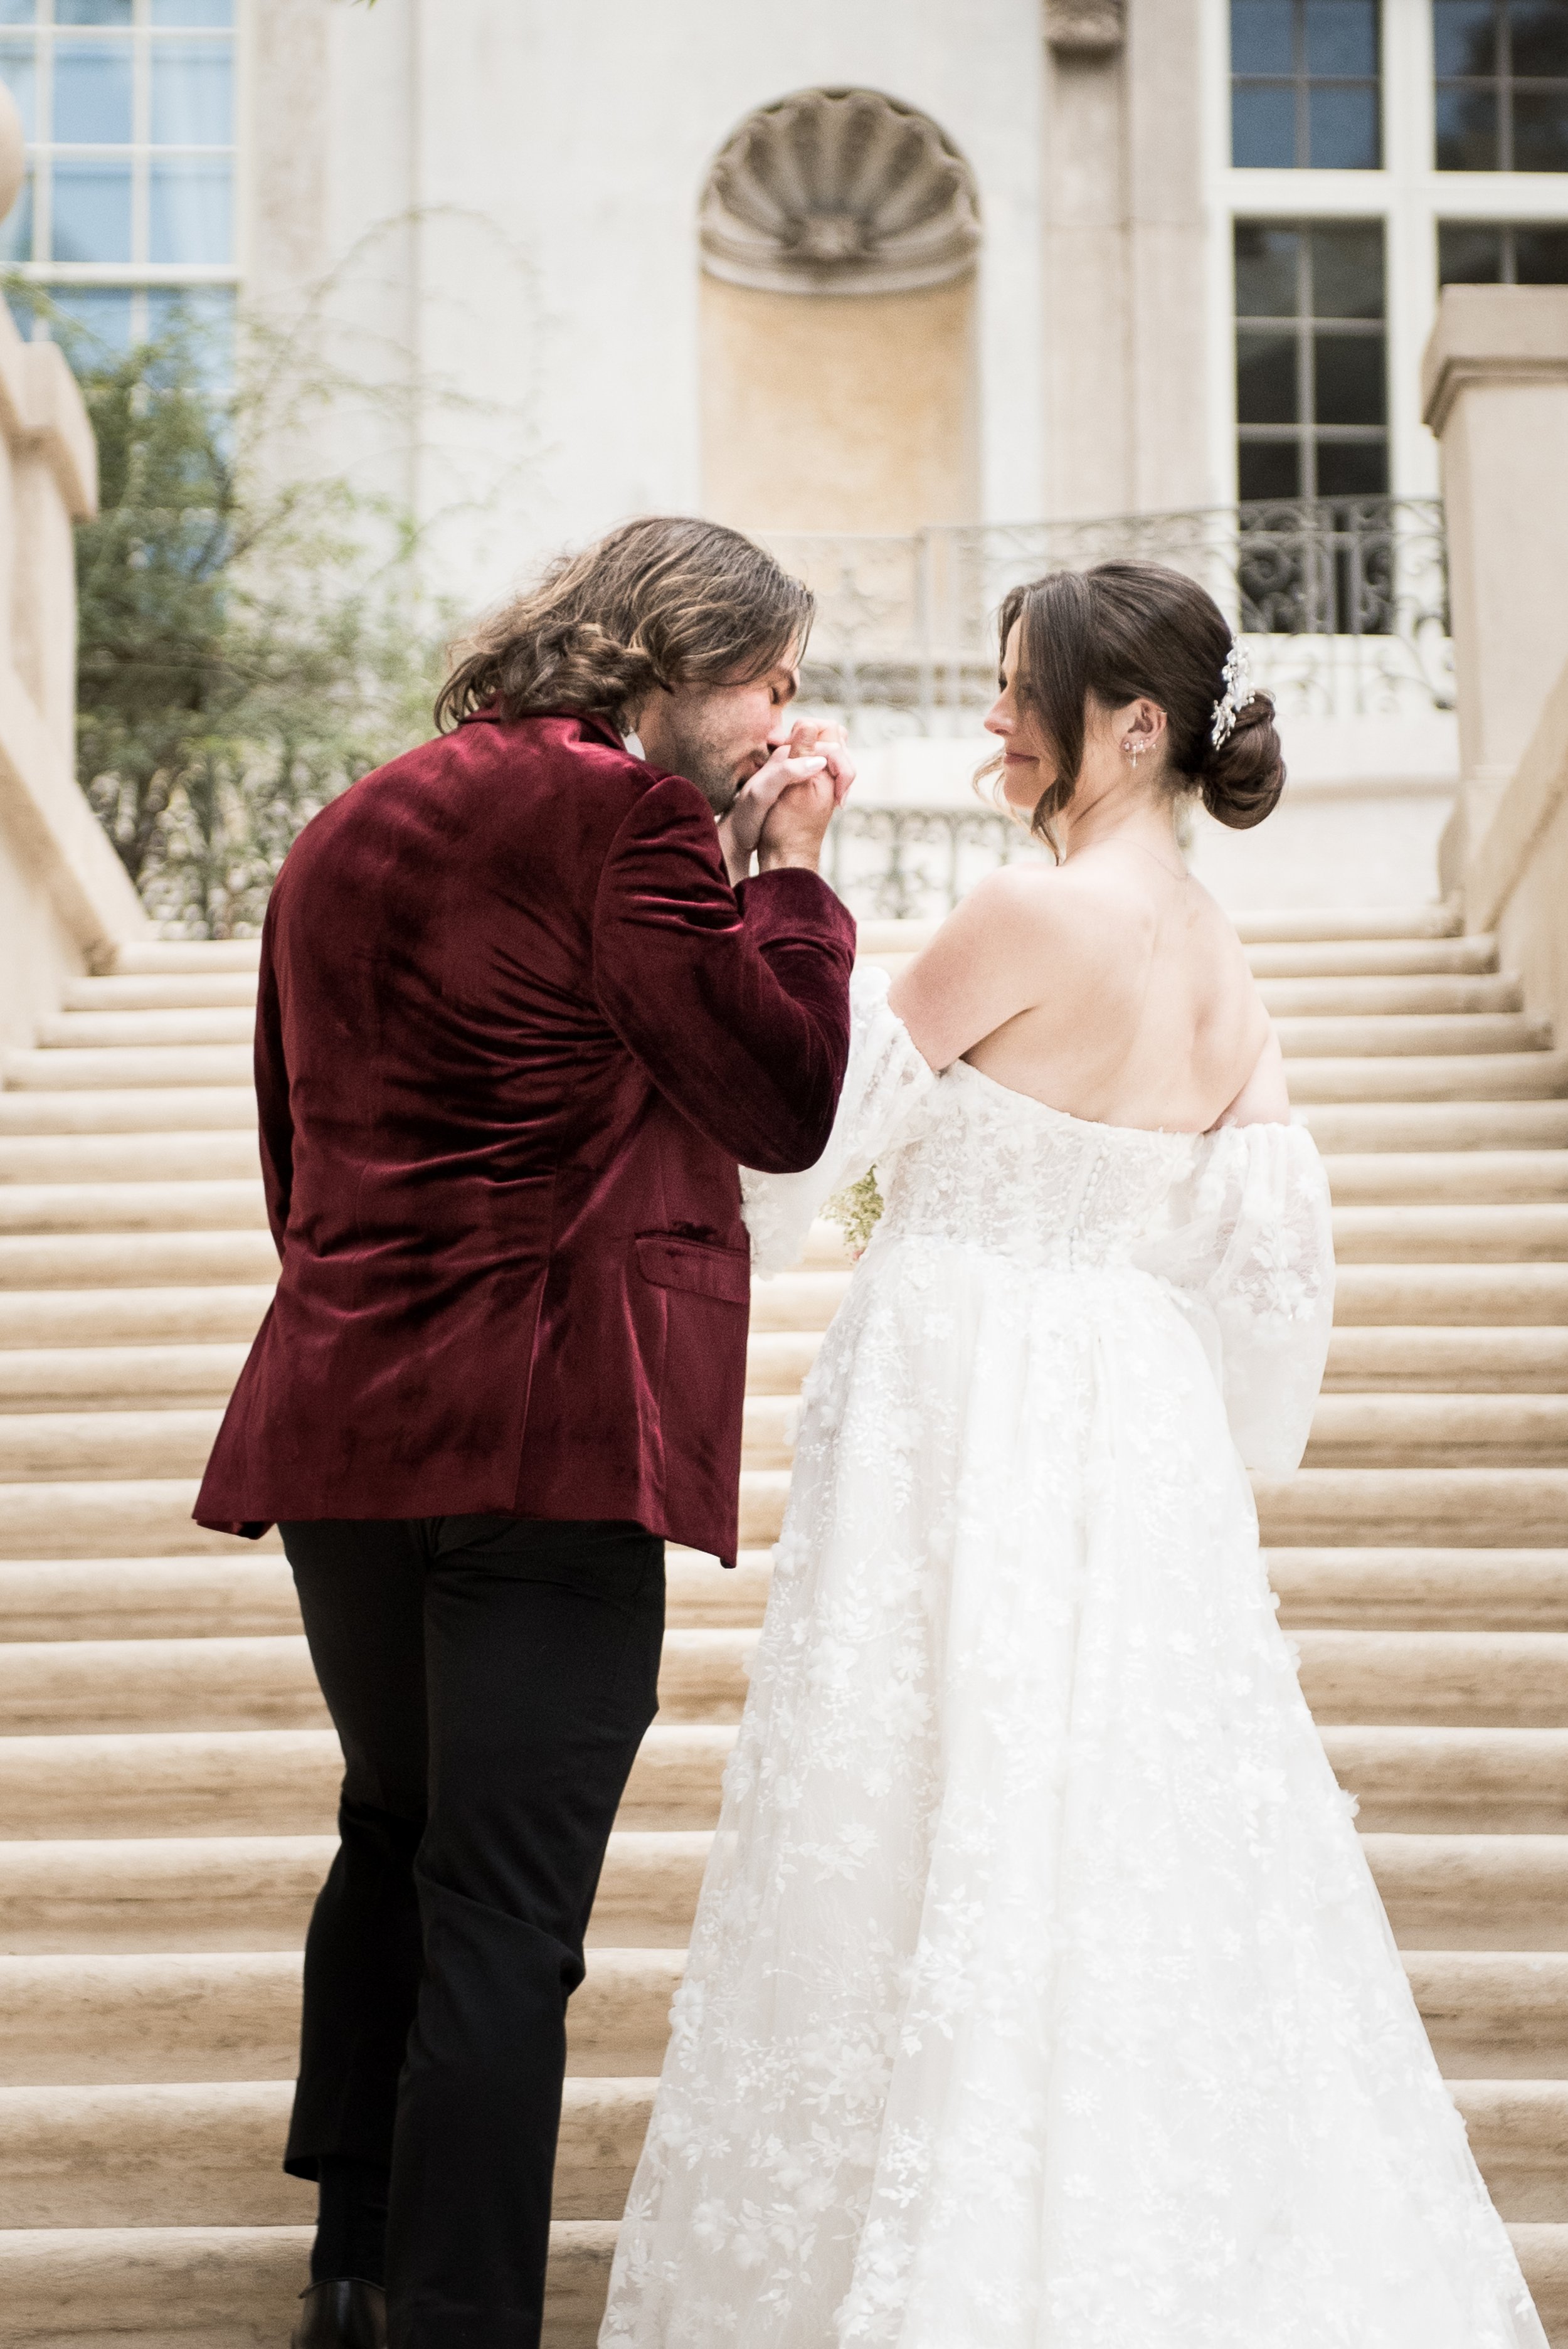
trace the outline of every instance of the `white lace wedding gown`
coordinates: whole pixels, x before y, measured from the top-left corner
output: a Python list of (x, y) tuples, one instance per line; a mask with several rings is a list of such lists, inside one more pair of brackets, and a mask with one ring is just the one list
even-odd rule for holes
[(875, 1160), (887, 1206), (810, 1374), (773, 1586), (649, 2134), (622, 2230), (601, 2344), (615, 2349), (1544, 2349), (1544, 2337), (1430, 2053), (1377, 1894), (1276, 1626), (1243, 1463), (1281, 1473), (1299, 1461), (1326, 1356), (1333, 1280), (1326, 1184), (1309, 1137), (1279, 1125), (1191, 1137), (1088, 1124), (1009, 1091), (964, 1063), (934, 1079), (870, 973), (855, 978), (855, 1045), (833, 1144), (809, 1176), (745, 1179), (759, 1268), (793, 1262), (815, 1206)]

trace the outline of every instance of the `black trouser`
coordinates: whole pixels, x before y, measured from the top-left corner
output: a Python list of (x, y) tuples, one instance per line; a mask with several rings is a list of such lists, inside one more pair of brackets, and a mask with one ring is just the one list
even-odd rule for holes
[(565, 2051), (565, 2002), (583, 1977), (583, 1940), (611, 1826), (639, 1743), (655, 1713), (664, 1607), (664, 1542), (635, 1526), (483, 1517), (293, 1523), (283, 1526), (313, 1660), (346, 1755), (339, 1851), (316, 1904), (306, 1941), (301, 2070), (284, 2166), (295, 2175), (323, 2178), (324, 2236), (330, 2181), (350, 2180), (362, 2205), (391, 2171), (386, 2269), (394, 2349), (534, 2349), (539, 2338)]

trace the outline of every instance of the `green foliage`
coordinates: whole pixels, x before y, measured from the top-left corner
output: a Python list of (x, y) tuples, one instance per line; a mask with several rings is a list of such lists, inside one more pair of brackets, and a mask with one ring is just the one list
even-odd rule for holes
[(83, 787), (152, 914), (179, 935), (220, 937), (254, 933), (278, 865), (303, 822), (351, 781), (427, 733), (438, 668), (438, 616), (419, 610), (409, 533), (397, 511), (325, 471), (298, 479), (287, 460), (310, 452), (334, 387), (251, 338), (233, 388), (214, 390), (215, 347), (186, 320), (159, 342), (98, 364), (63, 320), (55, 328), (75, 362), (100, 451), (100, 513), (78, 529), (78, 771)]
[(822, 1209), (823, 1217), (840, 1224), (851, 1255), (858, 1258), (867, 1247), (884, 1208), (874, 1167), (854, 1183), (841, 1190), (827, 1201)]

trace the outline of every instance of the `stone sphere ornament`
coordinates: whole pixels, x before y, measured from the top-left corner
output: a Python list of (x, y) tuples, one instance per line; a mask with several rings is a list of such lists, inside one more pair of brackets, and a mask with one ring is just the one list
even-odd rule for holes
[(732, 136), (712, 166), (699, 218), (704, 267), (717, 279), (769, 291), (841, 294), (883, 293), (934, 286), (963, 276), (973, 268), (980, 239), (977, 194), (968, 164), (930, 117), (873, 90), (829, 88), (799, 92), (753, 114)]

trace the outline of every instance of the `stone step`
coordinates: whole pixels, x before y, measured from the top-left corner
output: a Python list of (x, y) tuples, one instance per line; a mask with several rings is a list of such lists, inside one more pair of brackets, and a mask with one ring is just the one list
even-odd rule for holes
[(245, 972), (254, 977), (260, 962), (260, 942), (259, 938), (216, 941), (163, 940), (119, 944), (115, 950), (111, 976), (188, 975)]
[(1437, 939), (1393, 938), (1252, 945), (1246, 949), (1250, 968), (1260, 981), (1268, 979), (1480, 975), (1496, 972), (1498, 957), (1495, 938), (1480, 935)]
[[(334, 1826), (343, 1764), (331, 1730), (276, 1729), (0, 1736), (0, 1811), (12, 1841), (201, 1838), (215, 1836), (291, 1837), (330, 1834)], [(1344, 1725), (1329, 1721), (1321, 1734), (1340, 1784), (1359, 1799), (1361, 1822), (1368, 1832), (1568, 1833), (1568, 1728)], [(722, 1775), (737, 1733), (731, 1725), (706, 1723), (653, 1727), (644, 1741), (617, 1818), (624, 1830), (710, 1829), (717, 1821)]]
[(1542, 1049), (1535, 1051), (1456, 1051), (1449, 1057), (1437, 1055), (1299, 1057), (1290, 1059), (1287, 1071), (1290, 1097), (1295, 1104), (1464, 1103), (1559, 1099), (1568, 1093), (1568, 1054)]
[(249, 1344), (271, 1301), (273, 1285), (268, 1281), (142, 1288), (88, 1288), (0, 1292), (0, 1351), (33, 1349), (52, 1350), (151, 1345)]
[(131, 1012), (243, 1008), (253, 1011), (257, 991), (257, 973), (253, 967), (239, 970), (86, 977), (67, 981), (62, 996), (62, 1009), (67, 1012)]
[(1568, 1328), (1382, 1327), (1337, 1327), (1331, 1336), (1324, 1394), (1393, 1392), (1459, 1395), (1543, 1393), (1568, 1394)]
[[(198, 1489), (197, 1479), (17, 1484), (0, 1489), (0, 1559), (80, 1558), (120, 1556), (234, 1557), (252, 1548), (231, 1536), (199, 1527), (191, 1517)], [(282, 1547), (274, 1531), (261, 1537), (268, 1548)]]
[(1404, 1961), (1415, 1997), (1445, 2075), (1452, 2079), (1488, 2078), (1568, 2079), (1568, 1955), (1559, 1952), (1462, 1951), (1407, 1951)]
[[(1523, 1000), (1520, 980), (1510, 975), (1360, 974), (1260, 976), (1260, 992), (1265, 1008), (1275, 1019), (1340, 1019), (1369, 1017), (1398, 1019), (1452, 1019), (1480, 1015), (1519, 1015)], [(80, 1035), (82, 1042), (120, 1040), (114, 1036)], [(207, 1040), (204, 1037), (170, 1038), (166, 1040)], [(52, 1040), (46, 1030), (41, 1040)]]
[(60, 1236), (0, 1238), (0, 1289), (191, 1287), (270, 1283), (277, 1278), (278, 1257), (269, 1231), (263, 1228), (234, 1231), (91, 1232)]
[(1568, 1951), (1568, 1837), (1553, 1834), (1378, 1833), (1364, 1831), (1361, 1843), (1400, 1948), (1410, 1951)]
[(1568, 1325), (1568, 1268), (1555, 1264), (1418, 1264), (1401, 1265), (1346, 1265), (1336, 1271), (1334, 1316), (1337, 1327), (1399, 1326), (1559, 1327)]
[[(139, 1009), (107, 1006), (86, 1009), (69, 1008), (38, 1024), (35, 1043), (39, 1050), (73, 1050), (150, 1047), (232, 1045), (252, 1048), (254, 1036), (254, 989), (249, 1002), (227, 1007), (170, 1007)], [(1415, 1010), (1493, 1010), (1494, 1004), (1479, 1000), (1453, 1005), (1411, 1005)], [(1506, 988), (1506, 981), (1470, 981), (1480, 989)], [(1367, 1009), (1383, 1009), (1382, 1004), (1367, 1004)]]
[(260, 1174), (253, 1127), (248, 1130), (55, 1134), (0, 1134), (0, 1185), (191, 1183), (202, 1182), (255, 1182)]
[(58, 1482), (105, 1478), (201, 1476), (222, 1415), (216, 1409), (167, 1408), (149, 1411), (30, 1412), (0, 1417), (0, 1488), (20, 1482)]
[[(298, 2315), (297, 2298), (308, 2280), (310, 2228), (194, 2229), (150, 2227), (0, 2231), (0, 2297), (7, 2339), (20, 2349), (280, 2349)], [(616, 2228), (606, 2221), (559, 2221), (552, 2227), (542, 2349), (594, 2349), (604, 2304)]]
[[(111, 1640), (219, 1636), (263, 1636), (299, 1632), (299, 1616), (291, 1573), (280, 1551), (231, 1539), (214, 1555), (0, 1559), (0, 1641)], [(666, 1551), (666, 1621), (671, 1629), (746, 1629), (759, 1623), (768, 1595), (771, 1562), (768, 1551), (743, 1552), (734, 1569), (722, 1569), (715, 1558), (673, 1547)]]
[(1336, 1206), (1515, 1205), (1568, 1199), (1568, 1150), (1479, 1150), (1470, 1151), (1342, 1154), (1328, 1157), (1325, 1163)]
[[(0, 1814), (13, 1840), (41, 1841), (69, 1838), (327, 1835), (335, 1830), (343, 1761), (335, 1732), (326, 1727), (0, 1735)], [(717, 1823), (722, 1775), (737, 1734), (732, 1723), (657, 1723), (645, 1733), (618, 1813), (620, 1826), (630, 1829), (709, 1828)], [(1500, 1761), (1497, 1784), (1515, 1805), (1527, 1797), (1506, 1791), (1515, 1785)]]
[(1357, 1547), (1461, 1546), (1509, 1547), (1545, 1547), (1561, 1540), (1568, 1520), (1568, 1470), (1550, 1468), (1430, 1468), (1417, 1469), (1310, 1469), (1289, 1478), (1253, 1477), (1264, 1543), (1267, 1547), (1323, 1547), (1341, 1541)]
[[(0, 2089), (0, 2186), (8, 2216), (24, 2227), (258, 2226), (307, 2223), (314, 2215), (314, 2189), (283, 2174), (280, 2165), (293, 2095), (292, 2083), (266, 2081)], [(1453, 2085), (1479, 2166), (1503, 2219), (1557, 2224), (1568, 2222), (1568, 2084), (1558, 2081), (1469, 2079)], [(565, 2086), (555, 2177), (556, 2218), (614, 2220), (621, 2212), (645, 2132), (655, 2084), (650, 2078), (570, 2078)]]
[(1568, 1261), (1568, 1204), (1523, 1205), (1422, 1205), (1335, 1206), (1333, 1220), (1336, 1260), (1342, 1265), (1418, 1262), (1518, 1264)]
[(250, 1350), (244, 1344), (146, 1346), (142, 1347), (92, 1347), (0, 1350), (0, 1413), (57, 1412), (62, 1406), (153, 1410), (203, 1403), (224, 1404)]
[(1293, 1633), (1314, 1629), (1415, 1630), (1568, 1630), (1568, 1548), (1331, 1547), (1273, 1547), (1264, 1554), (1270, 1580), (1280, 1599), (1280, 1619)]
[(1408, 1467), (1428, 1462), (1439, 1466), (1568, 1465), (1568, 1393), (1332, 1393), (1319, 1395), (1305, 1460), (1306, 1467)]
[(121, 1046), (73, 1050), (29, 1049), (5, 1053), (3, 1064), (5, 1086), (17, 1092), (162, 1090), (180, 1088), (238, 1088), (250, 1082), (253, 1071), (253, 1049), (249, 1040), (232, 1044)]
[[(24, 1840), (0, 1843), (0, 1953), (32, 1954), (80, 1951), (174, 1951), (295, 1950), (301, 1946), (310, 1912), (337, 1846), (333, 1836), (236, 1837)], [(710, 1838), (707, 1830), (660, 1831), (617, 1831), (611, 1837), (588, 1939), (597, 1946), (686, 1947)]]
[[(298, 1951), (0, 1957), (0, 2084), (17, 2087), (293, 2079), (297, 2069), (301, 1970)], [(1406, 1971), (1443, 2069), (1449, 2077), (1568, 2078), (1568, 1953), (1463, 1951), (1406, 1952)], [(594, 1949), (589, 1953), (587, 1976), (568, 2007), (569, 2071), (579, 2077), (656, 2074), (668, 2035), (668, 2009), (685, 1966), (682, 1950)]]
[(1336, 1156), (1378, 1153), (1470, 1153), (1489, 1155), (1505, 1152), (1559, 1150), (1568, 1146), (1568, 1102), (1536, 1099), (1521, 1101), (1312, 1102), (1297, 1098), (1296, 1119), (1309, 1130), (1325, 1154)]
[[(251, 1636), (31, 1642), (0, 1640), (0, 1719), (8, 1736), (56, 1735), (85, 1730), (139, 1730), (179, 1721), (181, 1731), (245, 1728), (316, 1727), (326, 1718), (303, 1633)], [(753, 1629), (700, 1628), (666, 1630), (658, 1688), (662, 1723), (724, 1723), (738, 1720), (744, 1699), (746, 1673), (758, 1635)]]
[[(0, 2083), (16, 2086), (294, 2080), (298, 2064), (301, 1961), (299, 1951), (275, 1951), (0, 1957)], [(684, 1950), (593, 1949), (585, 1979), (568, 2008), (568, 2067), (577, 2076), (638, 2076), (658, 2072), (667, 2043), (670, 2004), (684, 1969)], [(1538, 2047), (1543, 2063), (1556, 2049), (1557, 2014), (1546, 1987), (1500, 1976), (1491, 2002), (1512, 2018), (1519, 2055)], [(1477, 2036), (1479, 2002), (1463, 1998), (1461, 1992), (1447, 1992), (1459, 2028)], [(1514, 1961), (1515, 1967), (1549, 1966), (1553, 1961), (1538, 1957)]]
[(1321, 1729), (1325, 1748), (1340, 1785), (1357, 1800), (1357, 1820), (1364, 1833), (1559, 1835), (1568, 1832), (1568, 1729), (1346, 1726), (1329, 1723)]
[(1319, 1723), (1427, 1725), (1434, 1730), (1501, 1728), (1568, 1733), (1568, 1630), (1372, 1630), (1292, 1625), (1303, 1690)]
[(266, 1230), (267, 1219), (261, 1181), (255, 1178), (214, 1181), (63, 1182), (0, 1185), (0, 1235), (29, 1235)]
[(1520, 1013), (1476, 1012), (1449, 1016), (1360, 1014), (1347, 1017), (1279, 1017), (1274, 1021), (1275, 1031), (1287, 1063), (1335, 1061), (1347, 1057), (1376, 1059), (1385, 1070), (1390, 1061), (1406, 1058), (1463, 1057), (1491, 1054), (1511, 1057), (1548, 1051), (1552, 1041), (1550, 1023)]
[[(282, 2173), (281, 2163), (294, 2091), (288, 2081), (0, 2088), (0, 2203), (14, 2224), (35, 2227), (291, 2225), (315, 2219), (315, 2188)], [(560, 2219), (619, 2218), (645, 2133), (655, 2084), (651, 2078), (572, 2077), (566, 2081), (555, 2169), (553, 2215)]]
[(0, 1138), (141, 1133), (163, 1135), (183, 1132), (242, 1131), (254, 1140), (257, 1120), (254, 1092), (247, 1075), (246, 1082), (158, 1090), (85, 1091), (24, 1093), (0, 1091)]

